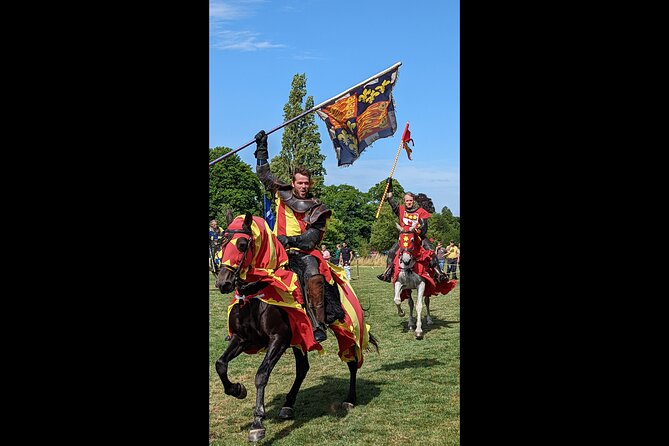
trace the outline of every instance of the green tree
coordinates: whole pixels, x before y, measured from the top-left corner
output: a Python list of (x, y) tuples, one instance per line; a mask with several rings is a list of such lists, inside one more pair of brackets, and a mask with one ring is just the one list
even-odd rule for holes
[(440, 213), (434, 213), (429, 220), (428, 229), (428, 237), (432, 238), (436, 241), (442, 241), (443, 245), (447, 245), (449, 240), (453, 240), (458, 244), (460, 237), (460, 229), (459, 218), (452, 215), (452, 213), (448, 207), (443, 207)]
[(328, 223), (326, 232), (322, 241), (326, 246), (333, 256), (336, 245), (346, 239), (346, 236), (344, 232), (345, 225), (340, 219), (333, 215), (330, 219)]
[[(387, 200), (385, 198), (378, 219), (374, 219), (370, 229), (370, 233), (369, 244), (370, 248), (382, 252), (389, 250), (398, 239), (398, 231), (395, 224), (398, 220)], [(376, 216), (378, 205), (385, 190), (386, 184), (386, 178), (369, 189), (368, 194), (375, 205), (374, 216)], [(392, 193), (395, 200), (399, 203), (403, 203), (403, 198), (405, 191), (403, 187), (397, 180), (393, 179)]]
[[(262, 216), (262, 198), (263, 188), (255, 173), (251, 169), (249, 165), (245, 163), (235, 154), (209, 168), (209, 219), (217, 218), (221, 227), (226, 227), (225, 215), (229, 208), (235, 217), (248, 211), (257, 216)], [(232, 151), (229, 147), (217, 147), (209, 150), (209, 160), (211, 161), (223, 155)]]
[(334, 216), (346, 223), (341, 230), (343, 237), (335, 243), (346, 241), (350, 246), (358, 248), (364, 242), (368, 241), (371, 234), (371, 227), (376, 209), (373, 203), (370, 203), (369, 194), (360, 191), (351, 185), (341, 185), (323, 186), (323, 191), (320, 198), (332, 211)]
[[(323, 163), (326, 157), (320, 153), (320, 145), (321, 141), (314, 113), (310, 113), (285, 127), (282, 138), (282, 146), (280, 154), (271, 159), (270, 168), (273, 174), (282, 181), (290, 183), (291, 179), (291, 173), (294, 168), (300, 165), (309, 170), (312, 175), (312, 192), (316, 197), (320, 196), (326, 172)], [(313, 96), (308, 96), (303, 106), (303, 101), (307, 91), (305, 74), (297, 74), (293, 77), (288, 101), (284, 107), (284, 122), (297, 116), (314, 106)]]
[[(370, 199), (378, 205), (385, 190), (386, 184), (387, 179), (384, 179), (369, 189), (368, 192)], [(405, 194), (405, 190), (398, 180), (394, 179), (392, 181), (392, 191), (394, 199), (397, 201), (403, 202), (403, 195)], [(388, 200), (384, 199), (384, 207)]]
[(370, 248), (382, 252), (389, 250), (395, 242), (397, 242), (399, 232), (395, 225), (398, 220), (394, 213), (392, 211), (390, 205), (384, 202), (378, 219), (373, 222), (371, 226), (371, 235), (369, 241)]

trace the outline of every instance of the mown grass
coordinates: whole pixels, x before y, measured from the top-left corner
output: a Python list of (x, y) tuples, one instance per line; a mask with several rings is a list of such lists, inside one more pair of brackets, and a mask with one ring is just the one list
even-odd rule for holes
[[(365, 320), (380, 343), (380, 354), (366, 352), (364, 365), (358, 372), (357, 386), (358, 398), (357, 406), (349, 412), (343, 411), (339, 405), (347, 395), (349, 370), (337, 355), (337, 343), (331, 331), (323, 345), (327, 354), (309, 353), (310, 369), (297, 398), (294, 421), (279, 421), (277, 416), (294, 378), (294, 358), (290, 348), (272, 372), (265, 394), (266, 418), (264, 422), (268, 434), (259, 444), (280, 446), (325, 445), (331, 446), (406, 445), (460, 445), (460, 363), (459, 358), (460, 284), (446, 296), (433, 297), (431, 302), (432, 326), (423, 325), (426, 337), (418, 341), (406, 328), (407, 317), (397, 316), (390, 284), (379, 281), (376, 277), (385, 268), (354, 265), (351, 269), (353, 286), (363, 307), (368, 309)], [(242, 382), (248, 390), (247, 399), (239, 400), (224, 394), (222, 384), (213, 365), (228, 345), (223, 339), (227, 333), (226, 309), (232, 295), (222, 295), (214, 286), (214, 278), (210, 273), (210, 445), (248, 445), (247, 437), (256, 397), (254, 379), (263, 355), (241, 355), (230, 362), (228, 374), (232, 382)], [(406, 301), (402, 307), (408, 313)]]

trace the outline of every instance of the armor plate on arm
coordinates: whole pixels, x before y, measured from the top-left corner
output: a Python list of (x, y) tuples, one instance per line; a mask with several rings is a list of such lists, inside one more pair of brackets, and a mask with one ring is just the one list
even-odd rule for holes
[(396, 216), (400, 217), (399, 212), (399, 206), (396, 200), (392, 196), (387, 198), (387, 201), (391, 207), (391, 208), (393, 212)]
[(256, 166), (256, 172), (260, 180), (264, 187), (272, 193), (274, 193), (277, 191), (285, 190), (292, 191), (292, 186), (281, 181), (276, 178), (271, 172), (268, 164), (264, 164)]
[(314, 227), (309, 227), (304, 233), (298, 236), (293, 236), (287, 237), (287, 243), (288, 247), (301, 249), (302, 250), (309, 251), (315, 249), (321, 240), (321, 231)]
[(304, 221), (311, 227), (315, 227), (321, 231), (325, 231), (325, 225), (328, 218), (331, 217), (332, 212), (325, 204), (318, 202), (320, 203), (313, 207), (309, 213), (305, 216)]

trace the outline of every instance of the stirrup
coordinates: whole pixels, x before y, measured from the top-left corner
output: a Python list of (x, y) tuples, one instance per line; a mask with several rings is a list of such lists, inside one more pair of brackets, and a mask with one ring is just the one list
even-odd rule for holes
[(382, 281), (390, 283), (391, 281), (390, 277), (384, 274), (381, 274), (377, 276), (378, 279)]
[(324, 330), (320, 327), (317, 327), (314, 331), (314, 339), (319, 343), (326, 340), (327, 339), (327, 335)]

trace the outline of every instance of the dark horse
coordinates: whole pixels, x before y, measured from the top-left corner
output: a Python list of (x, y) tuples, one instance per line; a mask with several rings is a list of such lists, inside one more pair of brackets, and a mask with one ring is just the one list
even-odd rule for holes
[[(308, 351), (322, 348), (313, 338), (313, 333), (306, 313), (300, 304), (301, 295), (296, 274), (284, 268), (288, 258), (286, 252), (263, 219), (246, 213), (245, 217), (239, 216), (228, 224), (223, 236), (221, 268), (217, 276), (216, 287), (224, 294), (236, 291), (232, 307), (229, 312), (228, 325), (231, 337), (228, 347), (216, 363), (216, 370), (222, 381), (226, 394), (241, 399), (246, 397), (247, 391), (243, 384), (230, 382), (227, 375), (228, 363), (243, 352), (249, 353), (266, 352), (256, 374), (255, 382), (257, 393), (252, 425), (247, 440), (254, 443), (265, 437), (265, 430), (262, 421), (265, 416), (264, 400), (265, 390), (271, 372), (285, 351), (292, 346), (296, 364), (296, 376), (293, 384), (278, 415), (280, 419), (292, 419), (294, 415), (294, 406), (299, 389), (309, 369)], [(348, 285), (340, 276), (332, 274), (341, 290), (346, 290), (340, 299), (348, 299), (348, 304), (354, 308), (354, 314), (345, 313), (345, 321), (335, 321), (328, 325), (338, 338), (341, 360), (347, 362), (350, 373), (349, 392), (342, 406), (349, 410), (356, 404), (356, 371), (362, 364), (362, 351), (372, 344), (378, 353), (378, 343), (368, 330), (357, 299)]]

